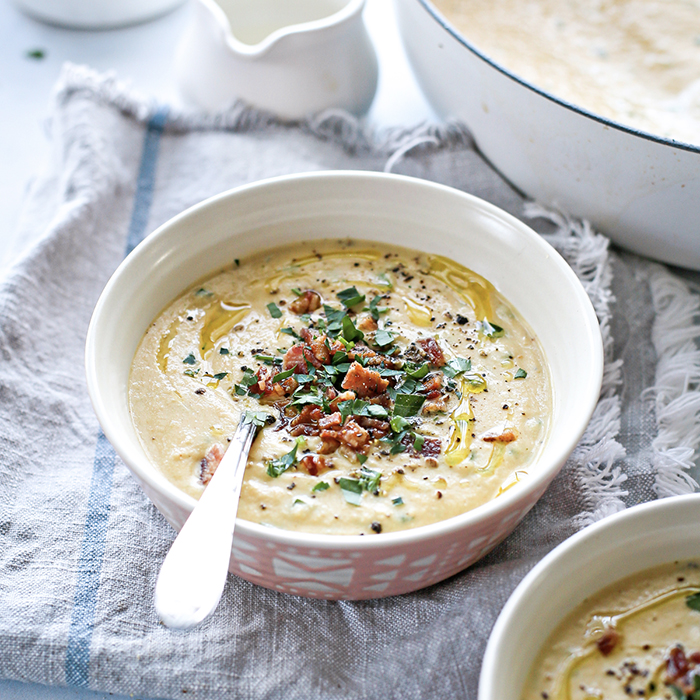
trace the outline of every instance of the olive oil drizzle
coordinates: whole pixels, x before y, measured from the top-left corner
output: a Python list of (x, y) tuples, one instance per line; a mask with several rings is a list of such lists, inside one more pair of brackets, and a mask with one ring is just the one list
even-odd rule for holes
[(461, 400), (449, 416), (453, 424), (450, 433), (448, 445), (445, 451), (445, 461), (450, 466), (456, 466), (468, 458), (471, 452), (472, 432), (471, 424), (474, 420), (474, 416), (470, 401), (470, 395), (483, 392), (487, 387), (486, 382), (479, 374), (471, 373), (460, 380)]

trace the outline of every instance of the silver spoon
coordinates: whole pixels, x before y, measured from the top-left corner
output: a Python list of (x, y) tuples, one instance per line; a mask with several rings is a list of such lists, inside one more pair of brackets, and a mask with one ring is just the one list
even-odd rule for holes
[(175, 540), (161, 567), (155, 589), (155, 608), (162, 622), (169, 628), (188, 629), (202, 622), (217, 606), (226, 582), (239, 499), (249, 451), (261, 421), (253, 421), (243, 417), (225, 454), (200, 499)]

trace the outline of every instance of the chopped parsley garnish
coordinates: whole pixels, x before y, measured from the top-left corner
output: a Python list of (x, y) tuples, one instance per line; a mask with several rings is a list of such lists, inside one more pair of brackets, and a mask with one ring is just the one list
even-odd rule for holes
[(195, 293), (196, 296), (203, 297), (209, 297), (213, 296), (213, 293), (209, 291), (204, 288), (199, 288)]
[(700, 592), (693, 594), (686, 597), (686, 605), (691, 609), (700, 612)]
[(377, 295), (370, 301), (368, 309), (373, 320), (378, 321), (380, 314), (386, 313), (388, 310), (387, 308), (378, 306), (379, 301), (383, 298), (381, 295)]
[(237, 257), (235, 260), (234, 258), (234, 262), (236, 266), (236, 267), (240, 266), (240, 261)]
[(419, 453), (422, 449), (425, 441), (425, 437), (419, 434), (415, 434), (415, 440), (414, 438), (413, 448), (415, 452)]
[(364, 490), (373, 493), (378, 490), (379, 483), (381, 479), (381, 473), (368, 467), (363, 466), (361, 467), (359, 480)]
[(410, 427), (410, 422), (403, 417), (404, 416), (396, 415), (390, 420), (390, 427), (394, 433), (399, 433), (406, 428)]
[(43, 49), (33, 49), (29, 50), (25, 53), (25, 57), (36, 60), (40, 60), (45, 59), (46, 53)]
[(255, 354), (255, 359), (265, 364), (270, 365), (281, 362), (281, 359), (269, 355)]
[(451, 378), (453, 378), (460, 374), (467, 372), (471, 370), (471, 361), (468, 359), (459, 357), (452, 359), (445, 364), (442, 369), (444, 374)]
[(375, 344), (383, 348), (392, 344), (395, 338), (394, 334), (383, 329), (381, 329), (376, 331), (374, 338)]
[(297, 296), (301, 296), (302, 294), (301, 290), (298, 288), (292, 288), (291, 291)]
[(197, 376), (199, 374), (200, 370), (198, 367), (196, 370), (191, 369), (187, 369), (182, 373), (185, 375), (193, 378)]
[(346, 308), (352, 307), (364, 301), (366, 296), (360, 293), (359, 293), (355, 286), (353, 286), (338, 293), (337, 297)]
[(700, 676), (694, 674), (693, 679), (693, 691), (686, 694), (682, 689), (675, 685), (671, 684), (669, 687), (673, 695), (676, 700), (700, 700)]
[(407, 376), (413, 379), (419, 380), (424, 378), (428, 374), (430, 366), (428, 361), (419, 367), (414, 367), (413, 365), (409, 365), (405, 368), (405, 372)]
[(295, 369), (290, 369), (277, 374), (272, 377), (272, 383), (280, 382), (290, 377), (294, 374)]
[(229, 355), (230, 353), (229, 349), (223, 347), (219, 349), (219, 354), (224, 355)]
[(228, 374), (228, 372), (221, 372), (210, 376), (210, 377), (216, 381), (220, 381), (225, 378)]
[(283, 314), (279, 308), (273, 301), (266, 305), (266, 306), (272, 318), (281, 318)]
[(325, 491), (326, 490), (330, 488), (330, 486), (327, 482), (323, 481), (321, 481), (314, 485), (315, 486), (311, 489), (312, 493)]
[(267, 469), (267, 474), (271, 477), (276, 478), (296, 464), (297, 451), (300, 445), (304, 443), (303, 438), (297, 438), (294, 446), (291, 451), (279, 457), (268, 462)]
[(347, 503), (360, 506), (363, 488), (362, 485), (358, 479), (341, 477), (338, 481), (342, 493)]
[(292, 328), (291, 327), (288, 327), (280, 329), (280, 332), (291, 336), (295, 338), (300, 340), (301, 338), (299, 334)]
[(243, 413), (242, 420), (243, 424), (251, 423), (258, 427), (264, 427), (267, 423), (274, 422), (274, 418), (269, 413), (262, 411), (246, 411)]
[(343, 401), (337, 404), (344, 422), (346, 418), (351, 415), (373, 417), (387, 420), (388, 416), (387, 410), (383, 406), (376, 404), (371, 404), (360, 399), (352, 399), (354, 400)]
[(477, 324), (480, 330), (486, 337), (491, 338), (497, 338), (503, 336), (505, 332), (503, 328), (495, 324), (490, 322), (486, 318)]
[(519, 368), (515, 374), (513, 379), (523, 379), (527, 377), (527, 373), (524, 369), (520, 368)]
[(349, 342), (353, 342), (364, 338), (364, 333), (356, 328), (353, 322), (348, 316), (344, 316), (342, 320), (342, 335), (345, 340)]
[(425, 396), (414, 394), (397, 394), (393, 411), (394, 416), (399, 416), (408, 417), (417, 415), (426, 399)]
[(392, 504), (395, 506), (399, 506), (404, 504), (402, 497), (397, 497), (392, 499)]
[(194, 365), (196, 362), (196, 358), (191, 352), (188, 356), (183, 359), (183, 364)]
[(341, 477), (338, 482), (344, 497), (347, 502), (353, 505), (360, 505), (363, 490), (373, 493), (377, 492), (382, 473), (364, 466), (360, 470), (358, 478), (348, 477)]
[(364, 465), (368, 458), (367, 455), (361, 454), (363, 453), (358, 452), (357, 455), (358, 460), (361, 465)]

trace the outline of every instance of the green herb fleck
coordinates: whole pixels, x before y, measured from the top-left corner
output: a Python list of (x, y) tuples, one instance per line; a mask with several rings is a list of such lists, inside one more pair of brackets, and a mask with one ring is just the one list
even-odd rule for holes
[(255, 354), (255, 359), (267, 365), (271, 365), (276, 362), (280, 362), (281, 360), (273, 356), (260, 354)]
[(491, 338), (497, 338), (503, 336), (505, 332), (503, 328), (495, 324), (490, 322), (486, 318), (478, 324), (481, 331), (486, 337)]
[(193, 365), (196, 363), (196, 359), (194, 355), (195, 354), (190, 353), (188, 356), (183, 359), (183, 364)]
[(35, 60), (43, 60), (46, 56), (45, 50), (37, 48), (37, 49), (28, 50), (25, 54), (26, 57)]
[(691, 609), (700, 612), (700, 592), (695, 593), (686, 597), (686, 605)]
[(413, 448), (416, 453), (422, 452), (421, 451), (425, 441), (425, 437), (419, 434), (415, 434), (415, 439), (413, 444)]
[(365, 464), (368, 458), (367, 455), (358, 452), (357, 455), (358, 460), (361, 465)]
[(330, 488), (330, 486), (327, 482), (323, 481), (316, 483), (316, 485), (311, 489), (312, 493), (325, 491), (326, 490)]
[(337, 297), (346, 308), (349, 308), (358, 304), (365, 300), (365, 295), (359, 293), (355, 286), (353, 286), (338, 293)]
[(237, 257), (235, 260), (234, 258), (234, 262), (236, 266), (236, 267), (240, 266), (240, 261)]
[(223, 347), (219, 349), (219, 354), (224, 355), (229, 355), (230, 353), (229, 349)]
[(199, 374), (200, 370), (199, 368), (195, 370), (191, 369), (187, 369), (182, 373), (185, 375), (193, 378), (197, 376)]
[(274, 422), (273, 416), (263, 411), (246, 411), (243, 413), (242, 420), (243, 424), (247, 424), (251, 423), (258, 427), (263, 427), (270, 422)]
[(297, 438), (294, 446), (291, 451), (279, 457), (268, 462), (267, 469), (267, 474), (271, 477), (276, 478), (296, 464), (296, 457), (297, 451), (300, 445), (304, 443), (303, 438)]
[(357, 340), (362, 340), (364, 337), (364, 333), (356, 328), (352, 321), (348, 316), (344, 316), (342, 320), (342, 335), (345, 340), (349, 342), (353, 342)]
[(460, 374), (470, 371), (471, 367), (471, 360), (459, 357), (451, 360), (443, 366), (443, 373), (449, 377), (453, 378)]
[(204, 288), (200, 288), (195, 292), (195, 296), (202, 297), (209, 297), (214, 296), (212, 292), (207, 290)]
[(425, 401), (426, 397), (414, 394), (397, 394), (393, 411), (394, 416), (410, 417), (418, 414), (422, 406)]
[(291, 290), (294, 295), (297, 296), (297, 297), (302, 295), (302, 293), (300, 289), (298, 288), (292, 288)]
[(427, 362), (420, 366), (421, 367), (408, 366), (405, 371), (408, 376), (414, 379), (419, 380), (424, 378), (428, 374), (429, 370), (429, 363)]
[(394, 341), (395, 337), (393, 333), (392, 333), (382, 329), (376, 331), (374, 338), (375, 344), (382, 348), (391, 345)]
[(216, 381), (220, 381), (225, 378), (228, 374), (228, 372), (221, 372), (211, 376), (211, 378), (215, 380)]
[(390, 424), (391, 428), (394, 433), (399, 433), (409, 427), (411, 426), (408, 420), (402, 416), (396, 415), (391, 419)]
[(272, 383), (280, 382), (290, 377), (294, 374), (295, 369), (290, 369), (277, 374), (272, 377)]
[(382, 473), (364, 466), (361, 467), (359, 480), (362, 487), (369, 492), (373, 493), (377, 491)]
[(347, 503), (360, 506), (363, 488), (361, 483), (358, 479), (341, 477), (338, 481), (342, 493)]
[(513, 379), (523, 379), (527, 377), (527, 373), (524, 369), (520, 368), (519, 368), (515, 374)]
[(297, 332), (293, 329), (290, 327), (286, 327), (288, 328), (284, 328), (280, 329), (280, 332), (291, 336), (297, 339), (301, 339), (301, 338)]
[(378, 322), (380, 314), (386, 313), (389, 310), (385, 307), (379, 307), (378, 305), (379, 301), (383, 298), (381, 295), (377, 295), (370, 301), (368, 309), (370, 313), (372, 318)]
[(404, 504), (402, 497), (397, 497), (392, 499), (392, 504), (395, 506), (399, 506)]
[(283, 314), (279, 308), (273, 301), (266, 305), (266, 306), (272, 318), (281, 318)]

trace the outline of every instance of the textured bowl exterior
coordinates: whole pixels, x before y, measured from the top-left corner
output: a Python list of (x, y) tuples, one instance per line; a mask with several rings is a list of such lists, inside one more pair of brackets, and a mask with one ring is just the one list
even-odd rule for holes
[(658, 565), (700, 557), (700, 530), (698, 524), (700, 509), (700, 493), (647, 503), (616, 514), (584, 529), (555, 548), (521, 582), (504, 607), (494, 627), (485, 652), (480, 678), (478, 700), (520, 700), (524, 684), (532, 664), (549, 635), (568, 614), (586, 598), (618, 580)]
[[(440, 581), (471, 565), (508, 535), (546, 489), (583, 433), (597, 401), (602, 375), (602, 345), (598, 324), (588, 297), (566, 262), (530, 228), (494, 206), (453, 189), (425, 181), (393, 175), (345, 171), (286, 176), (241, 187), (203, 202), (166, 223), (133, 251), (111, 278), (95, 308), (86, 343), (86, 368), (90, 397), (105, 434), (163, 516), (180, 530), (196, 501), (173, 486), (151, 463), (139, 443), (128, 408), (127, 386), (132, 357), (149, 323), (173, 298), (199, 279), (248, 254), (288, 242), (352, 236), (356, 238), (402, 245), (452, 258), (488, 278), (521, 313), (538, 336), (549, 361), (555, 404), (547, 443), (529, 475), (498, 498), (460, 516), (420, 528), (370, 537), (316, 535), (271, 528), (238, 519), (230, 566), (232, 572), (255, 583), (287, 593), (330, 599), (361, 599), (400, 594)], [(567, 352), (561, 353), (562, 338), (567, 338)]]
[(547, 205), (560, 206), (570, 214), (586, 218), (622, 246), (639, 253), (685, 267), (700, 270), (700, 148), (652, 136), (595, 115), (544, 92), (497, 65), (461, 36), (438, 12), (429, 0), (395, 0), (400, 30), (408, 56), (425, 95), (439, 114), (466, 122), (484, 156), (521, 191)]

